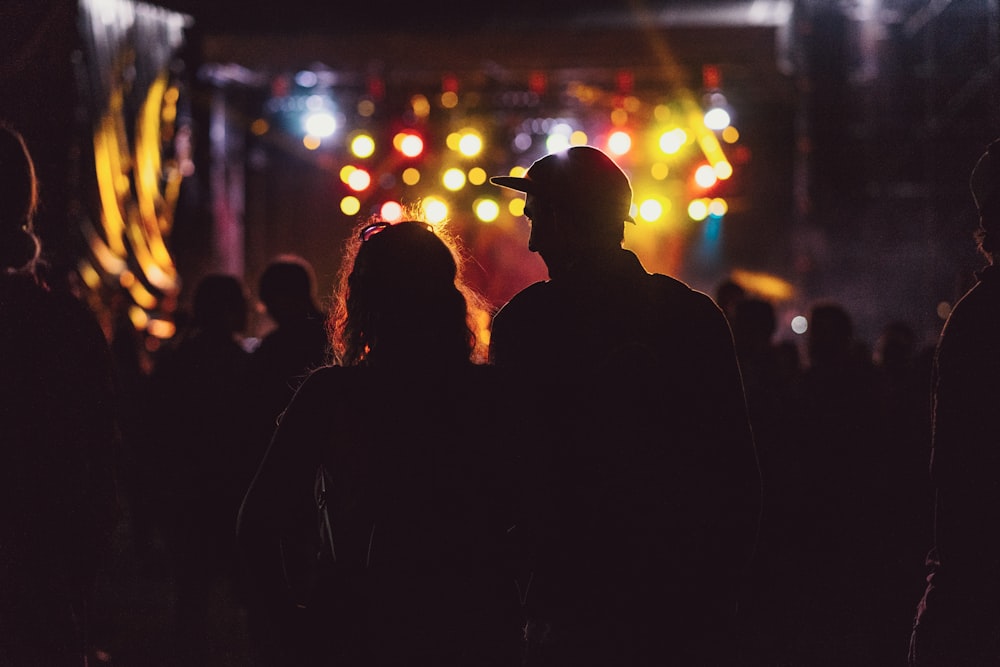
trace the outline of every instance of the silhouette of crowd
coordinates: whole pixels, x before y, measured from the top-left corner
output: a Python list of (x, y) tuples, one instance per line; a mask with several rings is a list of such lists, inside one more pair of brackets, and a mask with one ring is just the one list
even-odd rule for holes
[(530, 249), (542, 258), (549, 278), (526, 287), (503, 305), (489, 304), (465, 282), (461, 240), (409, 210), (405, 220), (361, 219), (347, 237), (329, 300), (305, 256), (276, 254), (252, 290), (242, 276), (208, 272), (188, 289), (173, 337), (153, 352), (124, 316), (105, 335), (84, 303), (36, 269), (42, 249), (31, 224), (39, 194), (28, 147), (15, 129), (0, 126), (0, 370), (3, 509), (0, 513), (0, 666), (131, 665), (621, 667), (680, 665), (759, 667), (1000, 665), (1000, 616), (994, 602), (1000, 583), (1000, 442), (992, 421), (1000, 370), (1000, 305), (994, 272), (1000, 179), (996, 143), (975, 166), (971, 187), (980, 216), (979, 247), (988, 264), (931, 343), (905, 321), (887, 321), (874, 342), (861, 339), (848, 306), (825, 298), (809, 304), (807, 331), (796, 339), (783, 334), (777, 302), (734, 279), (722, 279), (711, 296), (667, 275), (650, 272), (622, 243), (633, 203), (629, 178), (602, 150), (582, 145), (541, 157), (521, 176), (494, 176), (491, 183), (524, 194)]

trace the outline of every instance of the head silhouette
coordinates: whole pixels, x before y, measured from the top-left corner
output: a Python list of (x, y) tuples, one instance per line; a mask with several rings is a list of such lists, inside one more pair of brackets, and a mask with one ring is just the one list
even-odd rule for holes
[(854, 330), (852, 318), (844, 307), (837, 303), (828, 301), (815, 304), (811, 309), (807, 334), (807, 345), (811, 365), (828, 367), (848, 360), (851, 354), (854, 341)]
[(38, 200), (37, 183), (33, 161), (22, 136), (16, 130), (0, 122), (0, 270), (9, 271), (30, 267), (38, 257), (39, 245), (33, 232), (32, 223)]
[(279, 325), (316, 315), (318, 311), (315, 298), (315, 279), (312, 266), (303, 258), (295, 255), (281, 255), (273, 260), (265, 269), (260, 278), (258, 288), (259, 297), (273, 320)]
[(208, 274), (199, 281), (193, 299), (193, 325), (202, 331), (231, 335), (243, 331), (247, 324), (247, 300), (243, 283), (235, 276), (223, 274)]
[(341, 270), (341, 280), (335, 299), (331, 322), (332, 344), (336, 358), (343, 365), (412, 365), (424, 363), (467, 363), (477, 346), (468, 291), (461, 283), (459, 262), (447, 234), (419, 221), (405, 221), (393, 224), (378, 222), (363, 226), (347, 248)]
[(593, 146), (576, 146), (547, 155), (534, 162), (523, 177), (497, 176), (490, 179), (493, 184), (525, 193), (525, 214), (531, 222), (529, 249), (540, 254), (552, 272), (572, 263), (582, 255), (599, 254), (620, 247), (624, 237), (624, 221), (631, 221), (632, 188), (627, 175), (608, 155)]

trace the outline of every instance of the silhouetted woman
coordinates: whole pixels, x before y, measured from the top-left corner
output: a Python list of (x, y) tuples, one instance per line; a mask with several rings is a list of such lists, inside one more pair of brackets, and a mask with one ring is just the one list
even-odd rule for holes
[[(347, 246), (330, 325), (332, 347), (338, 365), (311, 373), (284, 414), (242, 508), (239, 533), (258, 592), (285, 623), (282, 651), (288, 661), (309, 660), (311, 664), (410, 665), (517, 665), (519, 625), (515, 582), (507, 569), (505, 541), (511, 518), (505, 489), (509, 483), (498, 428), (500, 403), (492, 367), (478, 364), (477, 299), (462, 286), (459, 266), (445, 232), (418, 221), (378, 223), (365, 226)], [(328, 508), (325, 519), (317, 505)]]
[(87, 618), (98, 568), (107, 548), (118, 513), (113, 464), (117, 433), (111, 361), (104, 335), (92, 313), (70, 294), (49, 289), (34, 271), (41, 247), (31, 224), (38, 202), (37, 183), (31, 156), (19, 132), (0, 124), (0, 665), (59, 667), (84, 665), (87, 651)]

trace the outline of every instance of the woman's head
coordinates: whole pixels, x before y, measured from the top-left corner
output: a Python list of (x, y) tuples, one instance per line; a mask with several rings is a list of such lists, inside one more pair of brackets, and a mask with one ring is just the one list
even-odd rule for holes
[(460, 259), (448, 234), (423, 222), (407, 221), (392, 224), (376, 221), (361, 226), (348, 242), (341, 267), (341, 275), (332, 310), (331, 329), (332, 345), (337, 362), (343, 365), (372, 364), (410, 364), (428, 361), (445, 363), (478, 360), (482, 341), (476, 334), (481, 306), (480, 298), (462, 284)]
[(32, 222), (37, 206), (37, 182), (33, 161), (20, 133), (5, 124), (0, 123), (0, 269), (7, 271), (21, 269), (32, 264), (39, 254), (38, 243), (32, 229)]

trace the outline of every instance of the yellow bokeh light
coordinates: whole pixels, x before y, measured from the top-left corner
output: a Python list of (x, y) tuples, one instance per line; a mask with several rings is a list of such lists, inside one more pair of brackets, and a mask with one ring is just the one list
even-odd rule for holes
[(665, 154), (670, 155), (676, 154), (687, 143), (688, 137), (687, 133), (682, 128), (674, 128), (665, 132), (660, 136), (659, 143), (659, 147)]
[(499, 216), (500, 208), (498, 204), (494, 199), (486, 198), (482, 198), (475, 201), (473, 205), (473, 209), (478, 219), (484, 222), (494, 222)]
[(425, 219), (428, 223), (437, 224), (444, 222), (448, 217), (448, 205), (442, 200), (435, 197), (427, 197), (421, 203), (421, 209)]
[(402, 173), (401, 179), (406, 185), (411, 186), (415, 185), (420, 182), (421, 175), (419, 170), (414, 167), (407, 167)]
[(339, 172), (339, 176), (341, 181), (346, 184), (349, 184), (351, 174), (358, 168), (353, 165), (347, 164), (342, 167)]
[(527, 171), (527, 168), (520, 166), (513, 166), (509, 171), (509, 175), (515, 177), (524, 177)]
[(694, 180), (701, 188), (708, 188), (714, 185), (718, 180), (715, 170), (711, 166), (703, 164), (697, 168), (694, 174)]
[(487, 180), (488, 176), (486, 171), (480, 167), (474, 167), (468, 171), (468, 181), (473, 185), (483, 185)]
[(609, 151), (618, 156), (625, 155), (631, 149), (632, 143), (632, 139), (629, 133), (625, 131), (616, 131), (609, 136), (607, 143)]
[(375, 141), (370, 135), (362, 133), (357, 135), (352, 139), (350, 147), (353, 154), (359, 158), (368, 158), (375, 152)]
[(346, 196), (341, 200), (340, 205), (341, 212), (349, 216), (355, 215), (359, 212), (361, 207), (359, 199), (353, 196)]
[(146, 331), (151, 335), (158, 339), (165, 340), (172, 338), (176, 333), (176, 325), (171, 321), (160, 319), (150, 319), (146, 327)]
[(413, 96), (410, 101), (412, 110), (413, 110), (415, 116), (419, 118), (425, 118), (429, 115), (431, 108), (429, 101), (426, 96), (419, 94)]
[(371, 176), (365, 169), (356, 169), (351, 172), (348, 181), (348, 185), (353, 191), (360, 192), (366, 190), (371, 184)]
[(380, 215), (382, 219), (387, 222), (397, 222), (401, 220), (403, 216), (403, 207), (398, 201), (387, 201), (380, 207)]
[(467, 157), (473, 157), (477, 155), (482, 151), (483, 145), (482, 138), (476, 133), (472, 131), (466, 131), (461, 137), (458, 145), (458, 149), (461, 154)]
[(577, 130), (572, 132), (569, 139), (570, 144), (574, 146), (585, 145), (589, 143), (588, 135), (583, 130)]
[(269, 123), (264, 118), (258, 118), (252, 122), (250, 129), (252, 133), (257, 136), (261, 136), (265, 134), (269, 131), (270, 127)]
[(320, 138), (313, 135), (306, 135), (302, 140), (303, 146), (309, 150), (315, 150), (319, 148), (321, 144)]
[(627, 111), (621, 108), (616, 108), (611, 113), (610, 117), (612, 125), (619, 127), (627, 124), (629, 116)]
[(638, 217), (642, 220), (649, 222), (654, 222), (662, 217), (664, 210), (663, 204), (659, 201), (653, 198), (642, 201), (638, 206)]
[(139, 306), (146, 309), (152, 309), (156, 307), (157, 303), (157, 298), (140, 282), (136, 281), (129, 284), (126, 288), (135, 303)]
[(769, 299), (779, 301), (795, 297), (796, 291), (793, 285), (777, 276), (767, 273), (755, 272), (739, 269), (733, 269), (731, 278), (746, 289)]
[(446, 91), (441, 95), (440, 100), (442, 107), (450, 109), (455, 108), (458, 104), (459, 99), (457, 93), (453, 91)]
[(665, 180), (669, 174), (669, 167), (666, 163), (659, 162), (651, 164), (650, 171), (651, 176), (656, 180)]
[(128, 317), (133, 326), (136, 330), (144, 330), (148, 326), (149, 320), (149, 316), (147, 312), (138, 306), (132, 305), (128, 308)]
[(670, 121), (672, 114), (671, 108), (666, 104), (659, 104), (654, 107), (653, 115), (655, 119), (659, 122), (665, 123)]
[(513, 217), (520, 217), (524, 215), (525, 200), (521, 197), (509, 200), (508, 206), (508, 210)]
[(715, 217), (723, 217), (728, 211), (728, 204), (723, 198), (713, 198), (709, 203), (708, 208), (709, 214)]
[(408, 157), (417, 157), (422, 153), (424, 147), (422, 138), (419, 135), (407, 132), (400, 132), (395, 135), (393, 139), (393, 145), (399, 152)]
[(442, 174), (442, 183), (446, 189), (453, 191), (457, 191), (463, 188), (466, 183), (466, 175), (461, 169), (455, 168), (449, 168)]
[(695, 221), (703, 221), (708, 215), (708, 202), (704, 199), (697, 199), (690, 202), (687, 211), (690, 218)]
[(84, 283), (92, 290), (97, 290), (101, 283), (101, 278), (99, 273), (89, 261), (83, 260), (78, 267), (78, 271)]
[(732, 166), (729, 162), (724, 160), (714, 164), (713, 169), (718, 179), (723, 180), (727, 180), (732, 176), (733, 172)]
[(740, 138), (740, 134), (738, 130), (731, 125), (724, 129), (721, 136), (726, 143), (732, 144), (737, 142)]

